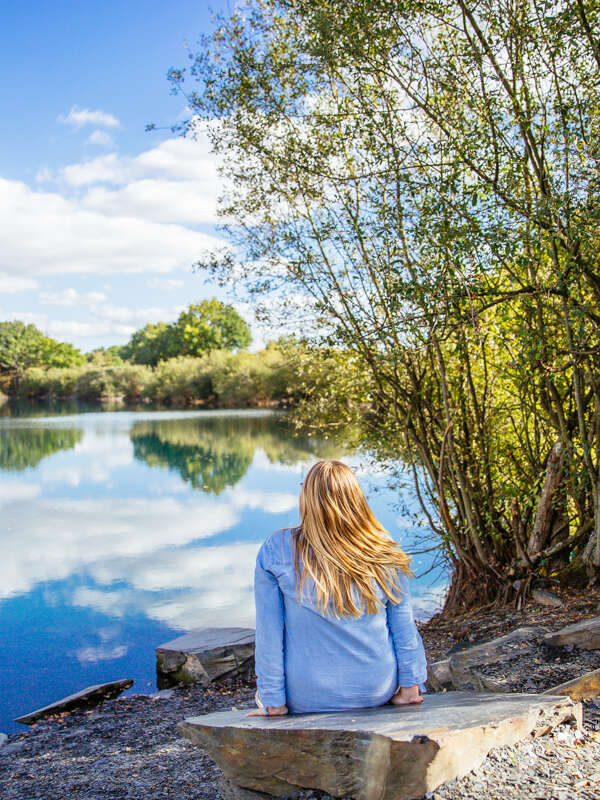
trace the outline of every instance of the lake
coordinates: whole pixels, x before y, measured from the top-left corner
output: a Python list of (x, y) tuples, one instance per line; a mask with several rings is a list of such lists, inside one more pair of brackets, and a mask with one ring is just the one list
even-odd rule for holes
[[(299, 486), (308, 468), (317, 458), (338, 457), (354, 468), (378, 518), (407, 550), (424, 532), (402, 508), (415, 506), (409, 492), (400, 498), (386, 487), (387, 476), (366, 467), (359, 455), (342, 451), (326, 440), (293, 437), (279, 414), (259, 411), (100, 411), (58, 415), (0, 416), (0, 732), (24, 730), (13, 718), (94, 683), (134, 677), (133, 693), (155, 691), (155, 647), (184, 631), (201, 626), (254, 626), (252, 580), (255, 557), (261, 542), (274, 530), (297, 523)], [(427, 617), (439, 606), (446, 578), (438, 572), (413, 581), (413, 600), (417, 616)], [(433, 554), (415, 556), (414, 571), (426, 571)]]

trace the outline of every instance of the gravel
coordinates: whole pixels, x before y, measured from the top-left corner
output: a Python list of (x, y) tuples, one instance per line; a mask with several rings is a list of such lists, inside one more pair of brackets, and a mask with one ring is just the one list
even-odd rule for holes
[[(204, 753), (179, 735), (176, 727), (183, 717), (223, 710), (253, 706), (254, 682), (236, 681), (215, 689), (205, 690), (198, 686), (178, 688), (154, 695), (132, 695), (109, 701), (94, 709), (73, 711), (41, 722), (22, 734), (11, 735), (0, 748), (0, 800), (164, 800), (222, 800), (219, 769)], [(581, 732), (563, 724), (551, 734), (492, 751), (478, 769), (461, 778), (450, 781), (426, 796), (428, 800), (596, 800), (600, 797), (600, 697), (584, 703), (584, 726)], [(420, 628), (431, 660), (443, 657), (450, 648), (488, 639), (524, 625), (542, 625), (550, 631), (598, 613), (598, 596), (568, 600), (565, 609), (548, 609), (531, 604), (522, 612), (506, 609), (450, 621), (433, 620)], [(509, 682), (511, 691), (540, 691), (600, 666), (600, 652), (563, 648), (547, 648), (540, 643), (504, 665), (491, 665), (480, 670), (484, 675)], [(327, 800), (327, 796), (317, 792), (306, 792), (299, 800)]]

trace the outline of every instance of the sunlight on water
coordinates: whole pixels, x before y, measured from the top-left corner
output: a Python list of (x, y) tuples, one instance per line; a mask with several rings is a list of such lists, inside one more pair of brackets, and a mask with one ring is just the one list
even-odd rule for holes
[[(397, 498), (386, 486), (386, 476), (362, 469), (360, 458), (325, 441), (292, 437), (279, 416), (268, 412), (135, 412), (119, 411), (40, 417), (0, 417), (0, 633), (4, 648), (0, 656), (0, 731), (11, 732), (19, 727), (10, 721), (16, 716), (93, 683), (128, 677), (136, 679), (135, 692), (154, 690), (154, 647), (184, 630), (207, 625), (253, 625), (252, 577), (257, 549), (269, 532), (298, 522), (297, 504), (300, 480), (316, 458), (338, 457), (354, 467), (377, 515), (407, 550), (423, 532), (393, 509)], [(445, 583), (443, 574), (414, 580), (413, 593), (416, 616), (429, 616), (439, 605)], [(415, 558), (415, 571), (427, 569), (428, 555)]]

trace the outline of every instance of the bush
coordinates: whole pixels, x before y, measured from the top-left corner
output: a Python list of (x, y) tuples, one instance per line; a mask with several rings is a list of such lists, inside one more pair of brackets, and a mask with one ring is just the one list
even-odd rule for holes
[(132, 401), (147, 397), (150, 390), (153, 384), (154, 378), (152, 369), (144, 365), (128, 364), (109, 368), (117, 396), (121, 396), (128, 401)]
[(187, 405), (196, 402), (205, 402), (213, 398), (213, 384), (207, 357), (200, 358), (184, 357), (178, 357), (161, 362), (155, 367), (150, 392), (151, 398), (157, 402), (178, 405)]
[(103, 360), (103, 356), (96, 354), (92, 360), (82, 366), (59, 368), (32, 367), (24, 372), (17, 391), (18, 396), (25, 398), (60, 398), (77, 397), (87, 400), (98, 400), (110, 397), (121, 397), (128, 401), (148, 400), (161, 404), (182, 406), (201, 404), (233, 407), (258, 406), (287, 401), (299, 393), (293, 387), (299, 385), (293, 358), (287, 356), (276, 346), (271, 344), (258, 353), (214, 351), (197, 358), (184, 356), (162, 361), (155, 367), (129, 363), (113, 364)]

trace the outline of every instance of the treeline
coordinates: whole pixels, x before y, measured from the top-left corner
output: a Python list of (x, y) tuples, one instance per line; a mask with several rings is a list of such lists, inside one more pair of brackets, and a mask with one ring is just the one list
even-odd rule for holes
[(33, 367), (26, 370), (12, 395), (22, 399), (63, 399), (75, 397), (82, 400), (94, 401), (118, 398), (131, 403), (148, 402), (162, 405), (228, 407), (253, 407), (286, 405), (294, 401), (294, 375), (287, 358), (276, 345), (271, 345), (256, 353), (213, 351), (199, 357), (177, 357), (159, 362), (155, 367), (132, 363), (111, 364), (101, 363), (97, 360), (80, 366), (43, 368)]
[(296, 389), (293, 370), (281, 347), (272, 343), (259, 352), (251, 353), (245, 349), (251, 342), (250, 328), (233, 307), (213, 299), (190, 305), (173, 323), (149, 324), (134, 333), (126, 345), (95, 349), (86, 355), (69, 344), (58, 342), (42, 334), (35, 326), (17, 322), (0, 322), (0, 385), (8, 395), (21, 399), (77, 399), (85, 401), (120, 399), (129, 402), (148, 402), (164, 405), (191, 406), (195, 405), (231, 407), (286, 405), (294, 401)]

